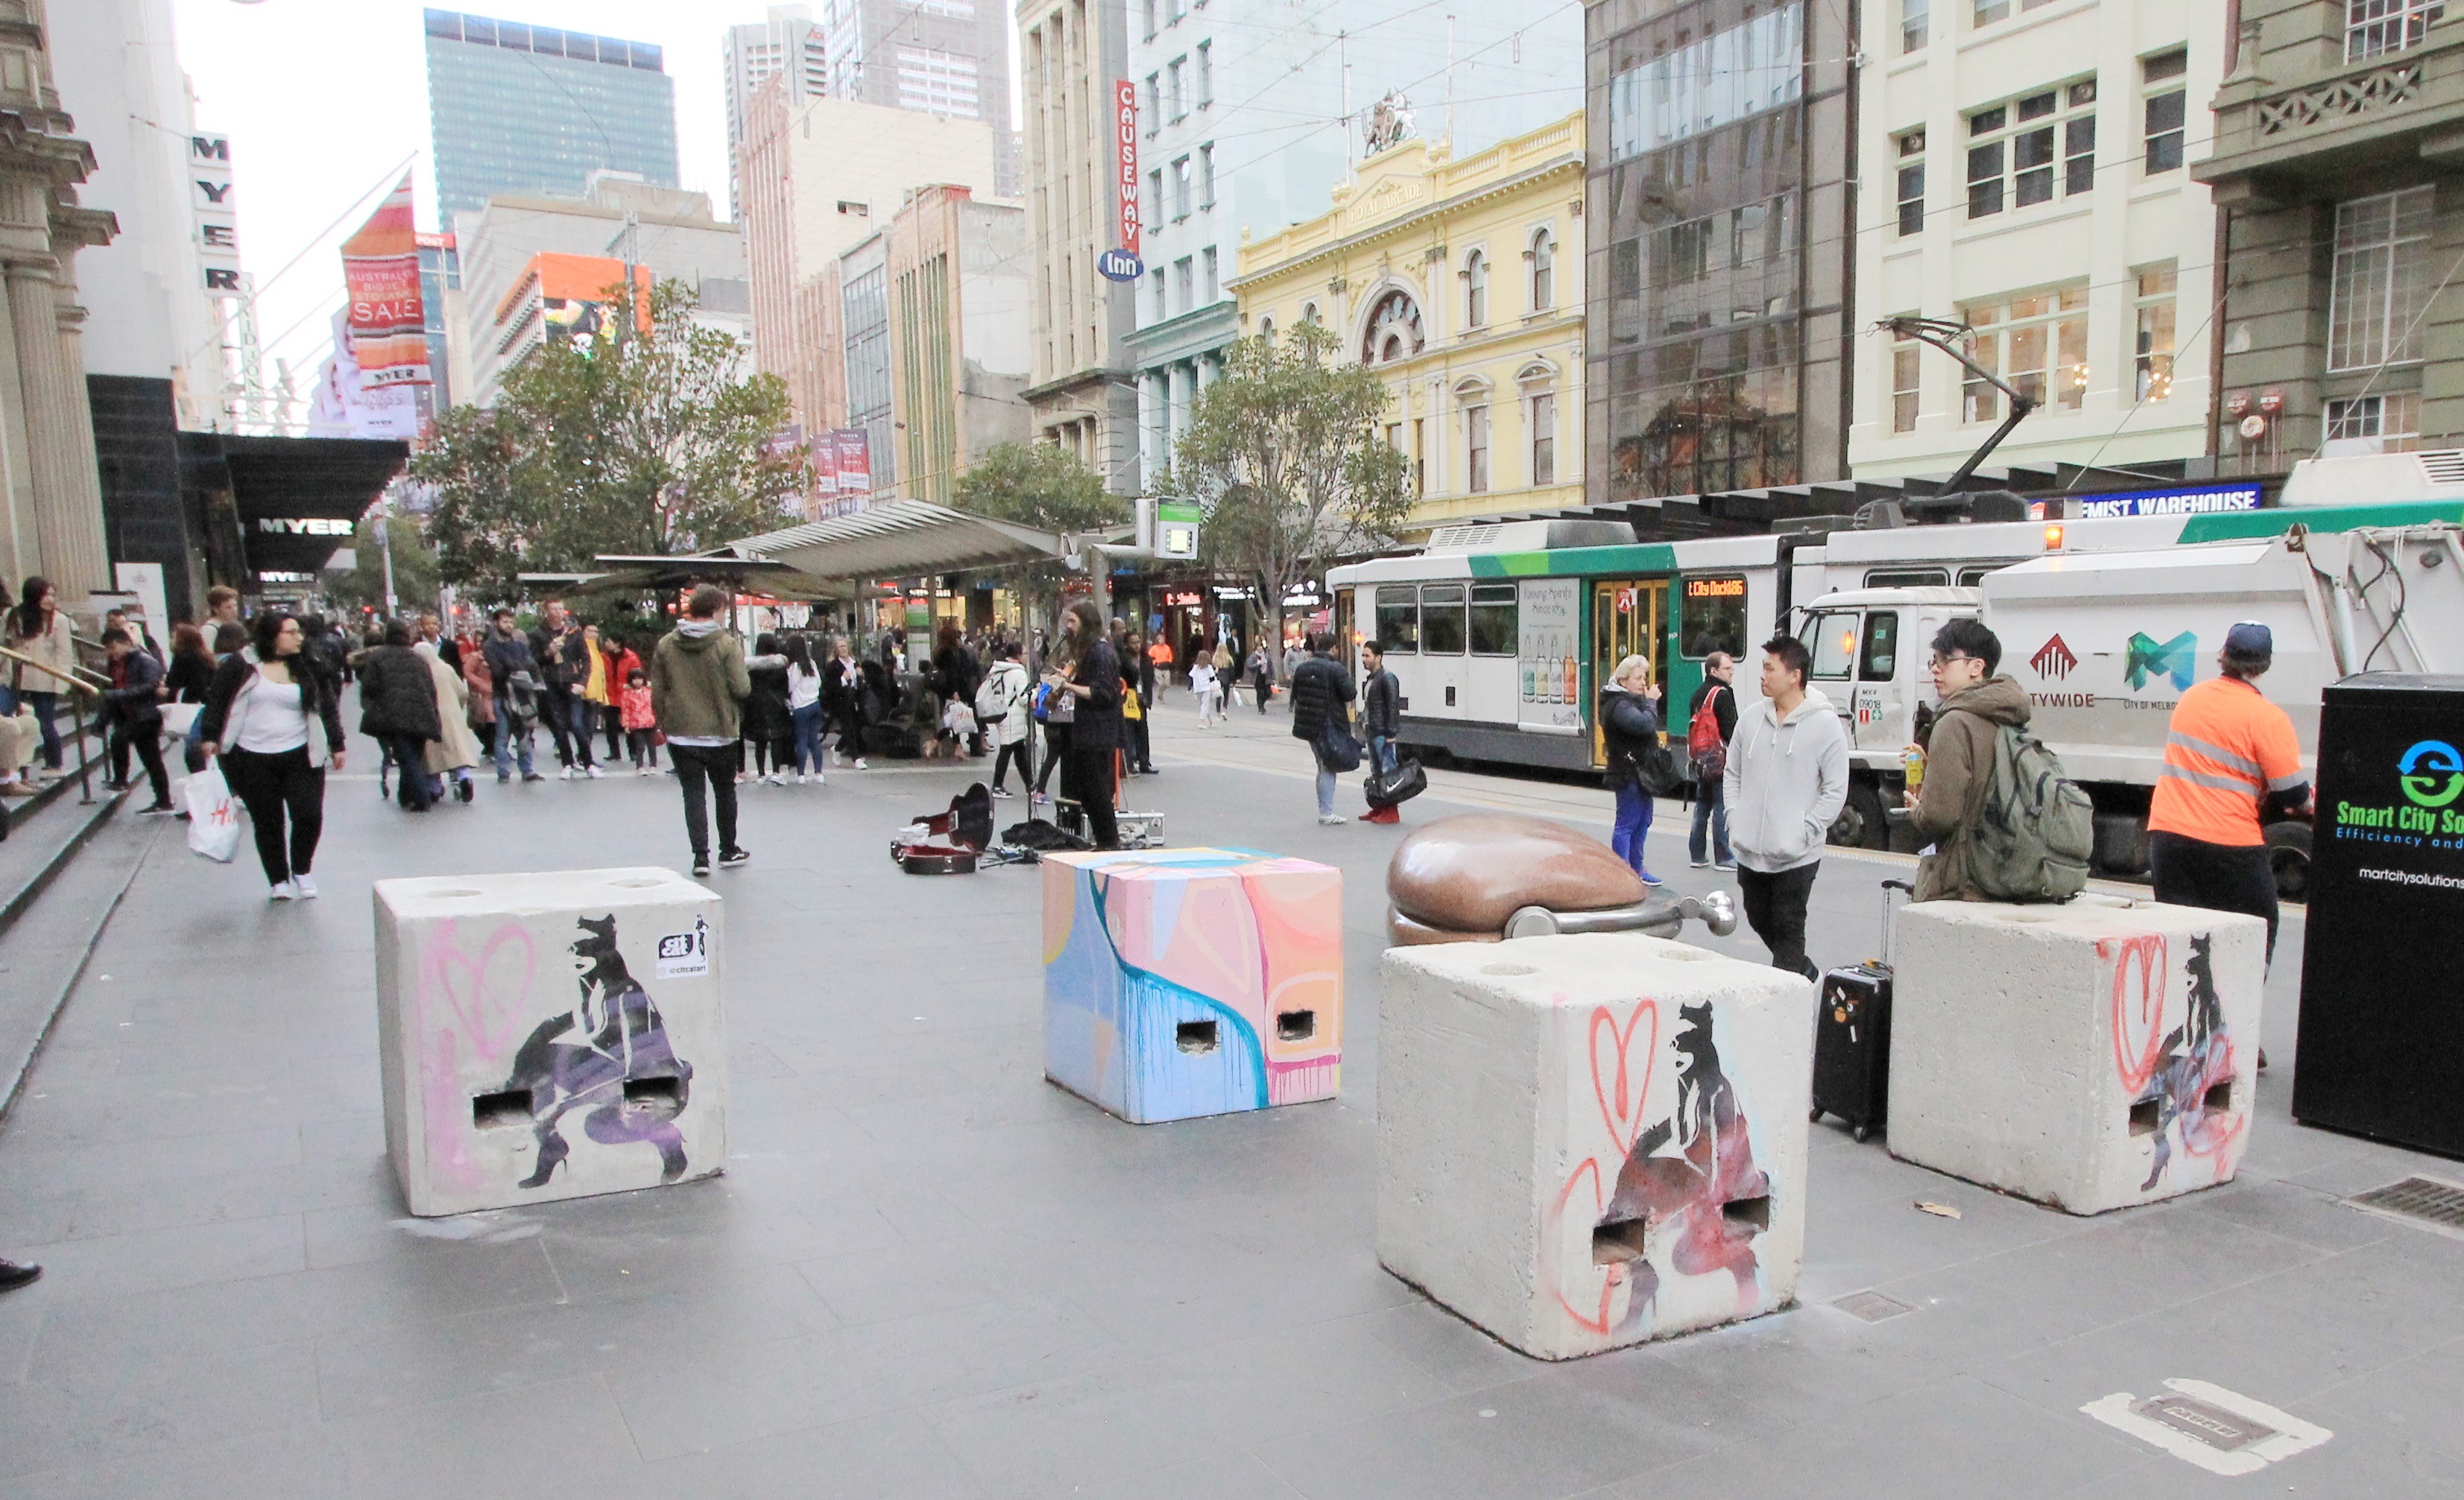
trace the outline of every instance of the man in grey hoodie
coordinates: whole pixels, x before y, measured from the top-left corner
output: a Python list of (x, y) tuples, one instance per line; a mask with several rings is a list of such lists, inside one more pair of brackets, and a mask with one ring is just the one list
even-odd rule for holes
[(1760, 698), (1741, 706), (1723, 780), (1742, 901), (1750, 926), (1771, 950), (1772, 966), (1818, 980), (1819, 972), (1804, 952), (1807, 907), (1830, 825), (1842, 810), (1849, 785), (1849, 740), (1841, 716), (1824, 694), (1805, 684), (1811, 659), (1802, 641), (1781, 635), (1764, 645)]

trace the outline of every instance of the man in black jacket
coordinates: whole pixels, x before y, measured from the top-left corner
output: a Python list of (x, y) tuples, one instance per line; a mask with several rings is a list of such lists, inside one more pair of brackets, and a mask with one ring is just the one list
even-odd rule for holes
[(425, 764), (425, 746), (442, 735), (433, 677), (425, 659), (410, 648), (410, 629), (396, 620), (385, 626), (385, 643), (368, 652), (359, 671), (363, 714), (360, 730), (382, 742), (400, 773), (397, 791), (401, 805), (408, 812), (429, 812), (436, 794)]
[(530, 644), (518, 630), (515, 611), (500, 607), (493, 618), (493, 632), (482, 647), (496, 706), (492, 750), (498, 782), (510, 781), (517, 750), (520, 773), (525, 783), (545, 779), (533, 767), (532, 728), (538, 715), (539, 665)]
[[(1727, 653), (1713, 651), (1705, 660), (1705, 677), (1688, 702), (1687, 733), (1698, 788), (1689, 835), (1689, 858), (1692, 868), (1711, 868), (1712, 859), (1706, 857), (1706, 830), (1709, 835), (1709, 852), (1721, 869), (1733, 868), (1734, 862), (1728, 842), (1724, 775), (1727, 750), (1735, 733), (1737, 708), (1732, 685), (1736, 663)], [(1694, 748), (1694, 728), (1707, 701), (1717, 731), (1717, 745)]]
[[(1383, 666), (1383, 642), (1372, 640), (1362, 644), (1362, 730), (1367, 738), (1374, 772), (1390, 776), (1397, 766), (1397, 741), (1399, 735), (1399, 681)], [(1363, 822), (1399, 823), (1399, 805), (1373, 809), (1363, 816)]]
[[(573, 745), (573, 664), (559, 648), (566, 636), (575, 632), (570, 618), (561, 600), (550, 599), (542, 603), (539, 628), (530, 633), (529, 643), (540, 687), (538, 715), (551, 733), (561, 766), (569, 777), (577, 759)], [(587, 744), (583, 751), (587, 759)], [(578, 659), (579, 651), (569, 653)]]
[(127, 756), (133, 746), (145, 771), (152, 793), (152, 803), (142, 811), (149, 815), (173, 812), (161, 745), (164, 665), (155, 656), (139, 646), (127, 628), (113, 625), (101, 636), (114, 686), (101, 693), (110, 724), (107, 752), (112, 788), (127, 785)]
[(1309, 742), (1316, 764), (1316, 786), (1319, 824), (1326, 826), (1339, 825), (1347, 820), (1332, 810), (1337, 772), (1328, 762), (1327, 742), (1333, 735), (1352, 735), (1350, 706), (1356, 700), (1352, 678), (1331, 656), (1331, 637), (1320, 631), (1307, 638), (1309, 656), (1294, 668), (1290, 680), (1294, 736)]

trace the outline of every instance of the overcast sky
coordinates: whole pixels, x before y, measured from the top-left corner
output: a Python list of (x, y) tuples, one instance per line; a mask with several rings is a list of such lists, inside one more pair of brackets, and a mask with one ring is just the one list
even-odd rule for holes
[[(330, 314), (342, 297), (338, 245), (365, 215), (394, 164), (412, 155), (422, 228), (436, 228), (420, 0), (174, 0), (181, 60), (194, 84), (198, 125), (231, 137), (244, 264), (259, 286), (260, 329), (269, 356), (287, 355), (305, 380), (327, 342)], [(440, 8), (659, 44), (675, 91), (682, 185), (707, 192), (721, 217), (727, 212), (723, 57), (724, 29), (766, 14), (763, 0), (493, 0)], [(281, 269), (314, 240), (315, 246), (289, 272)]]

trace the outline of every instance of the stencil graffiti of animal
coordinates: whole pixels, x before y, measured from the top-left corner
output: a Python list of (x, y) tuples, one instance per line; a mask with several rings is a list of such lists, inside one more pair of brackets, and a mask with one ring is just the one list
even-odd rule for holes
[(657, 1008), (629, 971), (618, 946), (614, 915), (580, 919), (583, 935), (570, 946), (580, 995), (571, 1011), (543, 1020), (517, 1050), (505, 1090), (529, 1092), (538, 1152), (534, 1172), (518, 1185), (542, 1187), (571, 1150), (558, 1125), (567, 1112), (584, 1110), (583, 1130), (591, 1140), (605, 1145), (646, 1143), (656, 1147), (663, 1163), (662, 1182), (675, 1182), (688, 1168), (683, 1135), (675, 1121), (687, 1100), (692, 1065), (673, 1054)]
[[(1751, 1241), (1768, 1224), (1769, 1177), (1754, 1165), (1749, 1126), (1716, 1050), (1708, 1003), (1680, 1007), (1680, 1029), (1669, 1043), (1680, 1060), (1679, 1098), (1673, 1116), (1642, 1131), (1617, 1176), (1616, 1190), (1599, 1222), (1603, 1226), (1640, 1224), (1642, 1235), (1654, 1244), (1673, 1234), (1670, 1263), (1682, 1274), (1698, 1275), (1725, 1270), (1735, 1278), (1741, 1303), (1750, 1298), (1759, 1268)], [(1640, 1241), (1626, 1239), (1624, 1260), (1631, 1290), (1626, 1321), (1640, 1320), (1659, 1286), (1658, 1272), (1643, 1256)], [(1761, 1212), (1747, 1207), (1732, 1214), (1730, 1205), (1758, 1205)]]
[(2225, 1111), (2211, 1112), (2206, 1104), (2210, 1089), (2235, 1076), (2233, 1047), (2211, 968), (2212, 935), (2192, 936), (2186, 967), (2189, 981), (2188, 1011), (2183, 1025), (2167, 1034), (2147, 1085), (2135, 1102), (2158, 1104), (2153, 1164), (2141, 1191), (2152, 1190), (2162, 1179), (2172, 1158), (2171, 1132), (2178, 1121), (2185, 1148), (2194, 1154), (2211, 1154), (2238, 1128), (2236, 1120), (2215, 1119)]

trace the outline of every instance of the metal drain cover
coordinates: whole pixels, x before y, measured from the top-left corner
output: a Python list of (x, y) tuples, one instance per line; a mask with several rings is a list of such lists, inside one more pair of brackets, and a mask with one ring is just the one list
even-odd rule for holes
[(1850, 1293), (1833, 1300), (1832, 1306), (1869, 1323), (1881, 1321), (1914, 1311), (1912, 1306), (1881, 1293), (1869, 1290)]
[(2416, 1175), (2345, 1199), (2349, 1205), (2464, 1239), (2464, 1186)]

